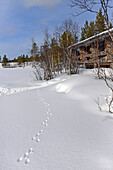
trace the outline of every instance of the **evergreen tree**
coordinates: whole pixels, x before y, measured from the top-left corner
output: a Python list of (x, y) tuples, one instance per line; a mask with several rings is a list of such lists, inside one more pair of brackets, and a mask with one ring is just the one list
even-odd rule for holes
[(67, 31), (68, 32), (64, 32), (62, 35), (61, 40), (61, 44), (64, 49), (65, 49), (69, 46), (73, 44), (72, 43), (73, 41), (71, 32)]
[(88, 38), (94, 35), (95, 33), (95, 25), (93, 21), (91, 21), (89, 25), (87, 30), (86, 37)]
[(78, 36), (79, 28), (77, 23), (72, 21), (72, 19), (65, 19), (63, 22), (61, 28), (62, 26), (62, 33), (66, 32), (65, 33), (69, 36), (70, 32), (71, 33), (72, 39), (71, 40), (72, 42), (71, 43), (73, 44), (77, 42), (78, 40)]
[(2, 66), (6, 67), (7, 65), (8, 60), (6, 56), (7, 55), (4, 55), (2, 63)]
[(53, 37), (51, 40), (50, 48), (51, 56), (52, 61), (51, 59), (52, 63), (51, 61), (52, 68), (52, 71), (54, 71), (54, 76), (55, 74), (55, 70), (59, 71), (58, 72), (62, 69), (60, 68), (61, 60), (61, 50), (58, 44), (57, 39)]
[(110, 29), (113, 28), (113, 26), (111, 22), (110, 21), (109, 27)]
[(62, 35), (61, 40), (61, 46), (63, 53), (63, 63), (65, 70), (66, 73), (69, 69), (69, 74), (71, 74), (71, 67), (72, 63), (71, 62), (72, 58), (72, 54), (68, 47), (73, 44), (73, 39), (72, 35), (70, 31), (66, 31), (68, 32), (64, 32)]
[(17, 60), (18, 59), (14, 58), (13, 62), (17, 62)]
[(23, 53), (22, 57), (22, 61), (24, 67), (25, 65), (25, 55)]
[(21, 66), (22, 62), (22, 56), (18, 56), (18, 57), (17, 61), (19, 66)]
[(86, 33), (87, 35), (87, 31), (89, 26), (88, 25), (88, 21), (86, 19), (86, 23), (85, 21), (84, 27), (81, 28), (81, 41), (87, 38)]
[(34, 63), (35, 65), (36, 57), (37, 55), (39, 50), (37, 45), (36, 42), (35, 43), (33, 39), (32, 44), (31, 54), (33, 57)]
[(100, 33), (106, 30), (106, 28), (104, 16), (102, 13), (102, 9), (100, 9), (99, 12), (96, 17), (95, 25), (96, 29), (96, 33)]
[(26, 55), (25, 60), (25, 61), (28, 66), (28, 62), (29, 60), (28, 55)]
[(50, 58), (49, 60), (50, 54), (50, 35), (48, 31), (48, 30), (47, 28), (44, 32), (44, 42), (40, 49), (41, 56), (40, 61), (41, 59), (42, 66), (44, 70), (44, 79), (48, 80), (52, 78), (50, 67)]

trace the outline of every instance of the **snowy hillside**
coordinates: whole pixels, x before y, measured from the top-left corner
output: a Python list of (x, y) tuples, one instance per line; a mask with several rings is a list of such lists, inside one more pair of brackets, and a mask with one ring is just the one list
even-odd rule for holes
[(94, 100), (99, 96), (105, 95), (109, 92), (105, 84), (102, 80), (96, 80), (91, 71), (87, 70), (82, 73), (83, 74), (70, 76), (64, 75), (58, 77), (51, 81), (35, 82), (32, 77), (32, 68), (28, 67), (26, 68), (4, 69), (0, 68), (0, 132), (1, 135), (0, 140), (0, 149), (1, 153), (0, 160), (0, 170), (73, 170), (113, 170), (113, 159), (112, 161), (113, 153), (113, 116), (106, 111), (100, 112)]

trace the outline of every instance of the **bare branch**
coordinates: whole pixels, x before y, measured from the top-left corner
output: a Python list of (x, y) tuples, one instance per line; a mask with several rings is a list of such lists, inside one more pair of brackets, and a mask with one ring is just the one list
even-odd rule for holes
[(70, 7), (73, 7), (71, 8), (76, 7), (80, 9), (81, 10), (77, 10), (75, 16), (78, 16), (88, 11), (88, 12), (97, 13), (99, 13), (97, 11), (92, 8), (96, 5), (99, 5), (98, 1), (94, 0), (86, 0), (88, 1), (84, 0), (70, 0), (71, 4)]
[(84, 0), (70, 0), (71, 4), (70, 6), (72, 7), (76, 7), (78, 8), (74, 15), (72, 16), (76, 16), (75, 17), (80, 15), (86, 12), (89, 12), (98, 14), (97, 10), (94, 10), (95, 5), (100, 5), (102, 7), (104, 14), (105, 22), (106, 22), (109, 35), (111, 38), (113, 42), (113, 36), (109, 30), (110, 26), (109, 18), (108, 13), (108, 8), (113, 8), (113, 6), (109, 4), (110, 2), (110, 0), (98, 0), (100, 1), (96, 0), (86, 0), (88, 1)]
[(102, 111), (102, 109), (100, 105), (100, 100), (98, 96), (96, 100), (95, 98), (95, 101), (97, 105), (99, 110)]

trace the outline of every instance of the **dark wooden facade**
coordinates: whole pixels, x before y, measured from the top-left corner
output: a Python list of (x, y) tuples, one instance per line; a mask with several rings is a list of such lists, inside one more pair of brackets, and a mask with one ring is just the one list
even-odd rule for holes
[[(72, 52), (72, 62), (76, 64), (74, 65), (84, 65), (85, 68), (89, 68), (100, 67), (113, 67), (113, 43), (109, 35), (108, 31), (105, 31), (97, 35), (91, 37), (87, 39), (77, 43), (69, 47), (69, 48)], [(113, 28), (109, 30), (113, 36)]]

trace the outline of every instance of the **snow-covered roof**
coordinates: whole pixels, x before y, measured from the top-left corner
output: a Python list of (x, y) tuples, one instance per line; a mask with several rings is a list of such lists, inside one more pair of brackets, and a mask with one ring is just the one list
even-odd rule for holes
[[(109, 36), (108, 31), (108, 30), (105, 31), (100, 33), (88, 38), (84, 40), (74, 44), (68, 47), (68, 48), (77, 47), (89, 41), (89, 42), (92, 41), (97, 38), (102, 37), (102, 35), (103, 35), (107, 36), (105, 35)], [(113, 31), (113, 28), (109, 29), (110, 33), (111, 32)]]

